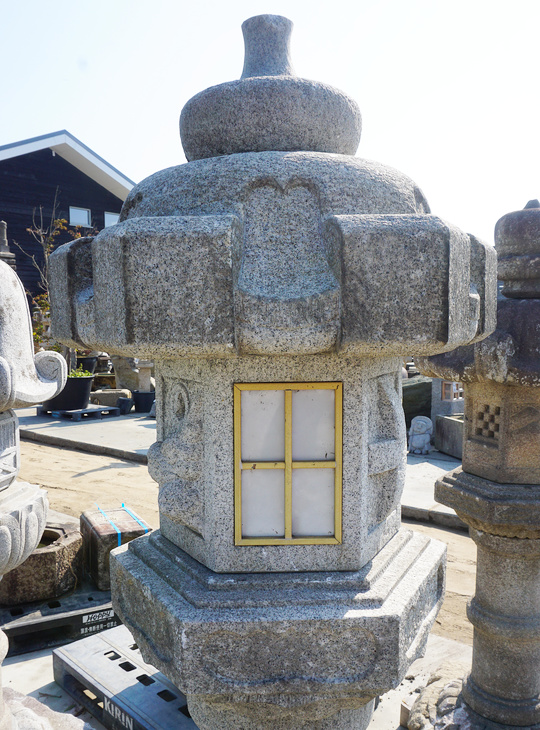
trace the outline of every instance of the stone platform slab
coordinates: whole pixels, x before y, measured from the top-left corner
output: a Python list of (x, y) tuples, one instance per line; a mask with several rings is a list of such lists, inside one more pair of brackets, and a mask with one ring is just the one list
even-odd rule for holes
[[(425, 686), (428, 677), (447, 659), (467, 662), (471, 661), (472, 647), (459, 642), (433, 635), (429, 637), (425, 656), (415, 661), (411, 666), (403, 682), (394, 690), (383, 695), (369, 725), (369, 730), (400, 730), (401, 705), (410, 706), (414, 697), (418, 696), (418, 690)], [(21, 656), (8, 658), (3, 665), (4, 685), (35, 698), (57, 712), (75, 712), (82, 711), (80, 715), (94, 730), (104, 730), (104, 726), (75, 702), (72, 697), (53, 680), (52, 650), (44, 650)]]

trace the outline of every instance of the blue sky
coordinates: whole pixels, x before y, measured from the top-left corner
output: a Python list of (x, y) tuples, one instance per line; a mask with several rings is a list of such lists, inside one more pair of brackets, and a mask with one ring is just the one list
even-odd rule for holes
[(434, 213), (491, 243), (496, 219), (540, 195), (540, 152), (537, 138), (540, 125), (540, 104), (538, 92), (540, 0), (357, 0), (353, 2), (306, 0), (241, 0), (193, 2), (166, 0), (48, 0), (18, 0), (2, 10), (0, 145), (65, 128), (135, 182), (160, 169), (185, 162), (177, 128), (181, 108), (190, 97), (207, 86), (240, 77), (243, 61), (243, 43), (240, 26), (247, 17), (266, 12), (285, 15), (293, 21), (292, 56), (297, 75), (333, 84), (356, 99), (363, 114), (363, 133), (357, 155), (396, 167), (414, 179), (425, 192)]

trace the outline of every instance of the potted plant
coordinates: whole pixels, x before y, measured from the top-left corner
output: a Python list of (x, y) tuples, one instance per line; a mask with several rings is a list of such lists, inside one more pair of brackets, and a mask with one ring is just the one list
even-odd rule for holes
[(78, 368), (69, 373), (64, 389), (56, 396), (43, 404), (44, 411), (55, 411), (78, 410), (87, 408), (89, 401), (92, 383), (94, 376), (90, 371)]
[(90, 350), (83, 350), (77, 349), (76, 352), (77, 364), (77, 368), (81, 368), (84, 370), (90, 371), (91, 373), (95, 373), (96, 366), (98, 361), (97, 355), (92, 355)]

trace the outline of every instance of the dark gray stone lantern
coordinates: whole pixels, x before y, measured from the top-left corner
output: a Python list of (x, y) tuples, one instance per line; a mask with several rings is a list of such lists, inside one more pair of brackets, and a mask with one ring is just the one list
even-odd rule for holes
[(453, 508), (469, 526), (470, 535), (477, 545), (477, 569), (476, 592), (468, 607), (468, 616), (474, 628), (473, 660), (471, 670), (453, 704), (445, 702), (446, 716), (437, 718), (437, 727), (485, 727), (486, 719), (503, 726), (538, 727), (540, 720), (540, 242), (540, 202), (531, 200), (524, 209), (504, 215), (495, 226), (495, 241), (499, 257), (498, 272), (503, 287), (498, 303), (496, 331), (483, 342), (419, 361), (422, 372), (462, 381), (465, 387), (465, 419), (462, 468), (449, 473), (436, 483), (435, 499)]

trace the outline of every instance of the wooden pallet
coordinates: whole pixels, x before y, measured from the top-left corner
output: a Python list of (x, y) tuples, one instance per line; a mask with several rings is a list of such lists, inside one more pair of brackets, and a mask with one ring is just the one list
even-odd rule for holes
[(47, 410), (42, 406), (37, 406), (37, 416), (42, 415), (49, 414), (54, 418), (68, 418), (74, 421), (80, 421), (83, 419), (101, 419), (106, 416), (120, 416), (120, 408), (116, 407), (103, 406), (99, 405), (93, 405), (84, 409), (74, 410)]
[(0, 608), (0, 627), (9, 638), (9, 647), (8, 656), (15, 655), (50, 647), (103, 631), (120, 625), (120, 620), (112, 608), (110, 592), (98, 590), (86, 582), (71, 594), (44, 602), (31, 603), (13, 607)]
[(53, 668), (55, 681), (69, 693), (107, 728), (114, 730), (197, 730), (197, 726), (189, 716), (185, 696), (162, 674), (153, 666), (145, 663), (127, 627), (120, 626), (99, 634), (53, 650)]

